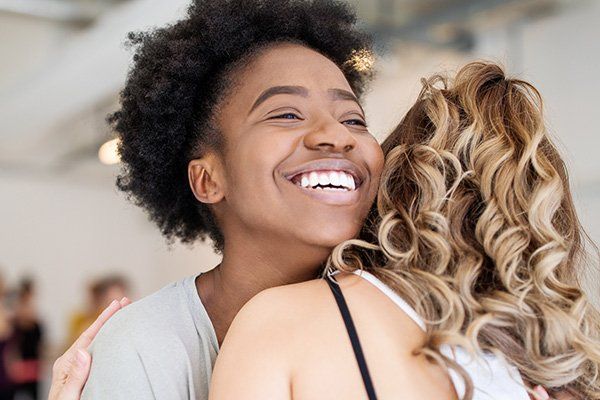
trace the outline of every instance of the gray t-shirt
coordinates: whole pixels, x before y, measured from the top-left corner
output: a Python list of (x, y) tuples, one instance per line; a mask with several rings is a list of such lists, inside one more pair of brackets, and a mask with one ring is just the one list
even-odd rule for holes
[(196, 275), (167, 286), (155, 293), (126, 307), (111, 318), (99, 332), (90, 349), (92, 356), (91, 372), (82, 394), (81, 400), (121, 400), (141, 399), (172, 400), (189, 399), (206, 400), (213, 366), (218, 352), (218, 344), (212, 324), (196, 290), (195, 281)]

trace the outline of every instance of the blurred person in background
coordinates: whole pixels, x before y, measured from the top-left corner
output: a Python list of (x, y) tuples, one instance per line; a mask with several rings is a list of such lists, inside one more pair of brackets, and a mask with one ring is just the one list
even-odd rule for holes
[(14, 383), (11, 378), (9, 371), (9, 343), (13, 333), (11, 316), (6, 305), (6, 290), (5, 283), (2, 276), (0, 276), (0, 400), (12, 400), (14, 395)]
[(128, 296), (129, 289), (129, 285), (126, 279), (122, 275), (115, 274), (94, 280), (89, 286), (88, 291), (88, 303), (86, 309), (75, 312), (71, 318), (69, 325), (69, 334), (68, 347), (93, 323), (103, 310), (107, 308), (114, 299), (121, 299)]
[(35, 296), (35, 288), (33, 280), (27, 278), (22, 280), (18, 289), (14, 313), (14, 330), (11, 342), (11, 349), (14, 354), (15, 359), (11, 361), (11, 373), (15, 382), (16, 395), (34, 400), (38, 399), (39, 385), (41, 374), (41, 363), (43, 339), (43, 327), (38, 315)]

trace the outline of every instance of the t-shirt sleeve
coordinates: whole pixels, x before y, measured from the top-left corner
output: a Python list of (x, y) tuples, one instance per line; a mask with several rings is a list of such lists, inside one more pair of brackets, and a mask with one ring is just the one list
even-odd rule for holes
[(90, 348), (92, 363), (89, 377), (82, 394), (81, 400), (129, 400), (133, 399), (148, 400), (156, 398), (153, 392), (151, 383), (147, 375), (142, 358), (136, 348), (135, 338), (127, 335), (127, 330), (122, 330), (118, 321), (109, 321), (107, 325), (101, 330)]

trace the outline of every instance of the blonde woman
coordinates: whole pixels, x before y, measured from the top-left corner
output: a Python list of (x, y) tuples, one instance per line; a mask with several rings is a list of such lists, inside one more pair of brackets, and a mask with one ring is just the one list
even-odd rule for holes
[[(533, 382), (546, 386), (553, 395), (569, 393), (571, 398), (600, 400), (598, 316), (586, 299), (577, 278), (584, 267), (581, 228), (572, 202), (565, 166), (544, 128), (541, 99), (536, 89), (524, 81), (508, 79), (497, 65), (473, 62), (462, 69), (451, 83), (438, 75), (427, 81), (415, 105), (382, 146), (387, 158), (377, 203), (377, 214), (372, 241), (350, 240), (338, 246), (331, 257), (327, 278), (268, 290), (258, 295), (240, 311), (229, 331), (214, 369), (210, 399), (456, 399), (527, 399)], [(363, 237), (370, 238), (368, 225)]]

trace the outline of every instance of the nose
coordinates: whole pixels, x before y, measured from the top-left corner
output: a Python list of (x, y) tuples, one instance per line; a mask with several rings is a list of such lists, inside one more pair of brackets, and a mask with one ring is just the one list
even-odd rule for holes
[(346, 153), (351, 151), (357, 146), (357, 141), (353, 134), (343, 124), (332, 118), (327, 121), (323, 121), (318, 124), (304, 136), (304, 146), (309, 149), (337, 153)]

